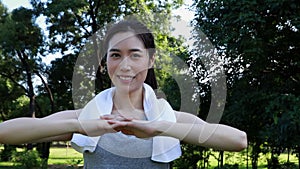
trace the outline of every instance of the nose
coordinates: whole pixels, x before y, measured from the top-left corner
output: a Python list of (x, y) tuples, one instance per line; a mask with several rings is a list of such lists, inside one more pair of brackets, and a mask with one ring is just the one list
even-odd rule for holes
[(119, 63), (120, 70), (125, 71), (129, 71), (131, 68), (129, 61), (130, 62), (128, 59), (128, 57), (124, 57), (124, 58), (120, 64)]

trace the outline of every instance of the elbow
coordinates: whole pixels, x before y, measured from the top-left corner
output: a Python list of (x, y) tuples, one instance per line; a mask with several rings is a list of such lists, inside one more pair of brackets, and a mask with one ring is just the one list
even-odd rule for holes
[(11, 138), (12, 134), (3, 130), (0, 130), (0, 144), (5, 144), (14, 145), (18, 145), (25, 144), (17, 141), (19, 140)]
[(8, 139), (9, 135), (5, 133), (0, 132), (0, 144), (6, 144), (13, 145), (17, 145), (17, 144), (6, 139), (7, 137)]
[(241, 151), (247, 148), (248, 146), (247, 134), (245, 132), (241, 132), (241, 133), (238, 140), (239, 140), (237, 144), (236, 151)]

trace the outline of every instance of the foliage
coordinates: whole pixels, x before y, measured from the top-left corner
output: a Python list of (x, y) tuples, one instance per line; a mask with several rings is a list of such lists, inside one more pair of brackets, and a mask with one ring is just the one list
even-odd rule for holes
[(48, 168), (45, 166), (43, 166), (43, 164), (42, 160), (39, 156), (38, 152), (34, 150), (26, 150), (28, 151), (20, 152), (15, 152), (12, 157), (12, 161), (13, 161), (15, 166), (20, 166), (20, 168), (25, 169), (34, 169), (34, 168), (38, 169), (43, 168)]
[[(56, 49), (63, 52), (71, 49), (77, 51), (82, 47), (86, 40), (99, 30), (103, 29), (106, 25), (126, 16), (134, 14), (142, 15), (146, 13), (170, 13), (170, 10), (174, 8), (178, 8), (183, 2), (179, 0), (172, 2), (164, 1), (166, 2), (149, 0), (141, 1), (128, 1), (124, 0), (104, 1), (68, 0), (60, 1), (62, 0), (56, 0), (45, 2), (38, 0), (31, 0), (31, 4), (33, 5), (34, 9), (37, 14), (42, 14), (46, 16), (46, 22), (48, 26), (51, 50)], [(103, 31), (102, 36), (103, 38)]]
[[(72, 91), (71, 93), (72, 85), (72, 81), (71, 81), (73, 73), (74, 65), (76, 61), (76, 56), (75, 56), (71, 54), (70, 55), (66, 55), (61, 58), (55, 60), (51, 62), (51, 67), (48, 67), (47, 73), (48, 77), (48, 84), (52, 91), (55, 104), (55, 111), (69, 109), (74, 109), (74, 107), (72, 99)], [(60, 73), (63, 72), (65, 73)]]
[[(181, 0), (171, 2), (150, 0), (136, 1), (54, 0), (50, 1), (32, 0), (33, 9), (18, 8), (9, 14), (0, 2), (0, 93), (0, 99), (4, 101), (0, 108), (2, 121), (29, 111), (24, 108), (36, 102), (37, 107), (29, 109), (39, 110), (41, 117), (55, 111), (74, 108), (74, 101), (71, 96), (77, 93), (76, 103), (75, 108), (82, 107), (88, 99), (98, 92), (110, 86), (110, 82), (106, 73), (105, 66), (99, 47), (107, 26), (111, 23), (133, 14), (137, 14), (155, 32), (158, 51), (158, 66), (156, 72), (159, 78), (159, 85), (174, 108), (178, 110), (183, 99), (178, 92), (178, 85), (175, 78), (183, 71), (180, 66), (171, 64), (175, 56), (189, 63), (190, 67), (200, 86), (200, 111), (199, 116), (204, 119), (207, 115), (214, 97), (211, 85), (218, 80), (214, 74), (220, 73), (221, 68), (215, 64), (223, 64), (227, 79), (228, 95), (224, 115), (222, 122), (236, 127), (246, 131), (248, 135), (253, 168), (255, 168), (260, 154), (270, 152), (274, 158), (288, 148), (299, 154), (299, 108), (299, 82), (300, 78), (299, 69), (300, 37), (299, 33), (300, 25), (300, 5), (297, 0), (287, 1), (275, 1), (271, 0), (257, 1), (238, 1), (234, 0), (220, 1), (196, 0), (194, 6), (196, 10), (195, 23), (196, 40), (194, 53), (202, 53), (197, 57), (188, 57), (193, 53), (188, 53), (186, 48), (182, 46), (183, 40), (171, 37), (169, 33), (172, 29), (169, 24), (171, 10), (177, 8), (182, 4)], [(210, 155), (208, 150), (193, 146), (183, 145), (184, 155), (174, 164), (183, 168), (195, 167), (197, 163), (208, 165), (206, 160)], [(39, 98), (34, 100), (34, 94), (33, 77), (41, 73), (46, 77), (53, 94), (55, 109), (48, 110), (52, 99), (46, 100), (50, 91), (44, 91), (45, 86), (39, 88)], [(53, 61), (47, 70), (42, 62), (42, 55), (61, 52), (62, 57)], [(47, 27), (47, 40), (45, 40), (46, 33), (41, 31), (34, 19), (42, 15), (46, 17)], [(80, 74), (84, 73), (86, 79), (78, 79), (79, 83), (72, 87), (73, 72)], [(85, 59), (79, 66), (74, 68), (80, 53)], [(24, 94), (30, 98), (25, 100)], [(211, 63), (205, 62), (211, 58)], [(221, 105), (223, 100), (217, 100)], [(209, 43), (204, 36), (208, 36)], [(208, 58), (204, 57), (207, 52)], [(162, 15), (151, 15), (160, 13)]]
[(34, 105), (35, 99), (34, 94), (33, 77), (36, 72), (40, 72), (43, 67), (41, 63), (41, 56), (38, 54), (42, 54), (43, 37), (41, 33), (40, 28), (34, 23), (35, 21), (32, 10), (21, 7), (17, 9), (14, 9), (11, 13), (6, 15), (2, 15), (2, 23), (0, 23), (0, 29), (2, 30), (0, 34), (1, 58), (1, 68), (1, 77), (7, 79), (23, 90), (23, 94), (26, 94), (30, 100), (29, 106), (29, 110), (22, 116), (33, 116), (35, 109)]
[(80, 165), (83, 161), (83, 159), (71, 159), (73, 160), (68, 160), (68, 165), (69, 163), (71, 167), (78, 167), (78, 165)]
[[(18, 67), (19, 66), (16, 62), (15, 60), (10, 57), (7, 57), (7, 54), (5, 48), (6, 48), (5, 44), (10, 42), (9, 36), (6, 36), (12, 34), (11, 32), (5, 32), (8, 30), (5, 28), (12, 24), (8, 24), (10, 18), (6, 8), (4, 7), (2, 3), (0, 3), (0, 21), (1, 19), (0, 25), (1, 31), (0, 36), (1, 42), (0, 47), (0, 71), (1, 69), (0, 78), (0, 99), (2, 103), (0, 107), (1, 120), (0, 121), (9, 119), (17, 116), (12, 113), (19, 110), (23, 108), (23, 103), (18, 98), (23, 95), (24, 95), (24, 93), (23, 89), (17, 82), (22, 79), (21, 73), (22, 72), (17, 69), (12, 66), (14, 66)], [(8, 42), (3, 40), (8, 39)]]
[[(164, 1), (166, 2), (149, 0), (143, 1), (92, 1), (81, 0), (71, 1), (68, 0), (60, 1), (55, 0), (46, 2), (38, 0), (31, 0), (36, 15), (44, 15), (46, 18), (47, 28), (49, 31), (48, 40), (49, 52), (53, 53), (60, 52), (62, 57), (53, 62), (49, 70), (49, 84), (54, 91), (54, 95), (57, 105), (56, 110), (71, 108), (73, 104), (76, 108), (80, 108), (98, 92), (110, 87), (111, 83), (108, 77), (105, 67), (105, 62), (103, 59), (103, 51), (99, 48), (107, 27), (111, 24), (121, 19), (131, 15), (139, 16), (143, 21), (147, 21), (151, 28), (157, 32), (163, 32), (162, 29), (168, 29), (169, 17), (171, 9), (178, 8), (183, 2), (180, 0), (172, 2)], [(57, 73), (58, 71), (65, 72), (65, 74)], [(163, 24), (149, 24), (151, 23), (165, 23)], [(64, 69), (60, 69), (65, 65)], [(161, 14), (156, 16), (154, 14)]]
[(207, 148), (197, 146), (193, 145), (185, 144), (183, 144), (181, 145), (182, 149), (182, 155), (179, 159), (175, 160), (173, 165), (175, 168), (182, 169), (194, 169), (199, 168), (199, 165), (204, 168), (209, 166), (209, 158), (212, 152)]
[(10, 145), (4, 145), (4, 149), (0, 152), (0, 160), (3, 161), (10, 161), (13, 153), (16, 151), (16, 146)]
[[(213, 1), (199, 0), (194, 3), (196, 10), (196, 15), (195, 22), (197, 29), (202, 31), (209, 39), (215, 47), (224, 64), (224, 69), (227, 76), (228, 95), (227, 99), (227, 103), (223, 118), (223, 122), (241, 129), (247, 132), (249, 141), (252, 148), (251, 156), (252, 158), (252, 167), (256, 168), (257, 161), (260, 152), (269, 151), (279, 153), (288, 148), (292, 147), (294, 148), (299, 147), (299, 137), (294, 133), (299, 133), (299, 127), (300, 119), (296, 112), (299, 112), (299, 86), (300, 74), (299, 58), (300, 44), (299, 40), (300, 35), (299, 31), (300, 25), (300, 2), (295, 0), (289, 1), (274, 1), (270, 0), (258, 1), (237, 1), (233, 0), (223, 1)], [(201, 38), (203, 34), (198, 33), (197, 38), (198, 44), (204, 41)], [(202, 64), (195, 62), (195, 69)]]
[[(98, 51), (98, 40), (95, 35), (96, 31), (98, 37), (102, 38), (107, 25), (128, 15), (136, 14), (154, 22), (159, 22), (164, 24), (153, 26), (152, 29), (156, 29), (157, 32), (164, 32), (163, 29), (169, 29), (169, 16), (172, 9), (177, 8), (184, 2), (181, 0), (171, 2), (165, 1), (89, 1), (81, 0), (71, 1), (67, 0), (61, 1), (50, 1), (30, 0), (34, 9), (27, 9), (22, 7), (14, 10), (10, 13), (1, 5), (1, 21), (0, 25), (1, 31), (0, 35), (1, 45), (1, 59), (0, 66), (1, 78), (8, 79), (23, 91), (22, 95), (26, 94), (29, 98), (28, 109), (25, 116), (31, 116), (42, 117), (59, 110), (74, 108), (74, 102), (71, 96), (76, 89), (90, 88), (96, 73), (98, 92), (110, 86), (110, 82), (104, 69), (100, 54), (92, 51)], [(80, 51), (88, 51), (84, 56), (93, 57), (97, 60), (91, 63), (83, 62), (83, 70), (78, 70), (74, 66)], [(45, 65), (42, 62), (42, 56), (47, 54), (59, 52), (64, 56), (52, 62), (49, 68), (45, 69)], [(72, 74), (74, 71), (78, 73), (84, 72), (88, 82), (72, 86)], [(35, 22), (37, 17), (42, 15), (46, 18), (47, 28), (47, 32), (43, 32)], [(85, 104), (80, 97), (84, 96), (89, 97), (95, 93), (93, 92), (88, 93), (79, 90), (79, 98), (74, 98), (79, 105), (75, 104), (75, 108), (79, 108)], [(42, 81), (44, 85), (38, 87), (38, 93), (34, 90), (37, 88), (33, 82), (37, 75)], [(180, 48), (175, 39), (172, 39), (173, 48)], [(160, 13), (161, 17), (152, 17), (151, 13)], [(87, 47), (85, 45), (89, 40), (92, 45)], [(167, 41), (161, 41), (161, 44), (167, 44)], [(21, 112), (14, 109), (10, 112)], [(169, 35), (162, 35), (163, 39)], [(46, 77), (47, 82), (42, 78)]]
[[(169, 34), (159, 34), (156, 40), (156, 44), (158, 49), (156, 61), (155, 66), (155, 71), (159, 86), (159, 91), (160, 89), (164, 93), (165, 97), (174, 109), (188, 112), (192, 112), (188, 110), (194, 110), (192, 111), (198, 110), (198, 108), (190, 107), (186, 107), (187, 105), (182, 104), (184, 101), (192, 103), (195, 102), (190, 96), (193, 94), (187, 94), (187, 91), (194, 92), (194, 89), (186, 90), (187, 88), (186, 86), (191, 87), (192, 83), (192, 75), (189, 74), (188, 70), (188, 66), (187, 62), (189, 55), (187, 47), (183, 46), (183, 41), (170, 36)], [(184, 98), (185, 94), (189, 96), (189, 98)], [(166, 40), (162, 40), (163, 37)], [(191, 113), (197, 113), (196, 111)]]
[(281, 168), (284, 169), (298, 169), (299, 168), (296, 164), (292, 163), (285, 163), (281, 165)]
[[(25, 113), (23, 112), (26, 111), (28, 107), (28, 100), (21, 96), (25, 93), (20, 88), (9, 80), (4, 78), (3, 77), (2, 79), (0, 75), (0, 99), (2, 103), (1, 102), (0, 108), (1, 120), (3, 120), (3, 121), (14, 117), (18, 117), (22, 115), (21, 113)], [(15, 113), (18, 112), (20, 113)]]

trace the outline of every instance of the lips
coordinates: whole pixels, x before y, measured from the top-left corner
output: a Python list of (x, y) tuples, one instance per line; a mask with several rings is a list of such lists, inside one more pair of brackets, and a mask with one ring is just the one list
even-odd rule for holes
[(131, 76), (119, 76), (120, 79), (125, 80), (131, 80), (135, 77)]
[(135, 77), (135, 76), (121, 75), (118, 76), (118, 77), (121, 81), (126, 82), (131, 82)]

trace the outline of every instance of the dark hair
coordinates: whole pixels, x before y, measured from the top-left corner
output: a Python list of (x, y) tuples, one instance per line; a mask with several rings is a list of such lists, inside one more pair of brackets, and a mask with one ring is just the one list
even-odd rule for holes
[[(140, 22), (136, 20), (125, 20), (111, 26), (108, 30), (105, 37), (103, 46), (104, 50), (102, 50), (106, 53), (107, 52), (109, 40), (117, 33), (122, 32), (133, 32), (136, 36), (138, 38), (142, 41), (144, 45), (148, 52), (149, 57), (153, 57), (156, 51), (154, 39), (154, 36), (146, 26)], [(144, 82), (152, 87), (154, 90), (158, 88), (156, 77), (153, 68), (149, 68), (148, 71), (146, 78)]]

